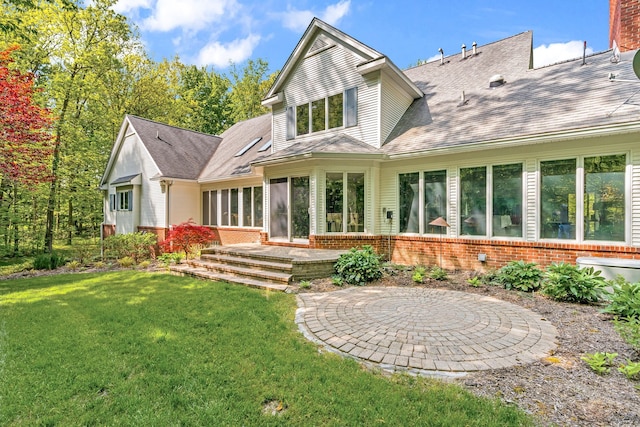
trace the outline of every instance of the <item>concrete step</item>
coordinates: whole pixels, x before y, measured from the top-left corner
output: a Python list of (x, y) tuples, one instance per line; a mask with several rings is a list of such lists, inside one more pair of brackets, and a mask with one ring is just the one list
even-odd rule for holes
[(224, 246), (222, 247), (214, 247), (206, 248), (201, 251), (201, 257), (209, 255), (220, 256), (230, 256), (236, 258), (248, 259), (253, 260), (257, 260), (274, 263), (290, 263), (293, 259), (290, 257), (284, 256), (280, 254), (271, 254), (265, 251), (259, 246), (254, 250), (244, 248), (236, 250), (228, 246)]
[(245, 277), (255, 280), (261, 280), (277, 284), (288, 285), (292, 280), (292, 274), (290, 272), (285, 272), (269, 270), (263, 270), (255, 267), (229, 264), (204, 260), (189, 260), (187, 264), (196, 268), (203, 268), (213, 272), (229, 275)]
[(181, 275), (187, 275), (208, 280), (221, 281), (242, 285), (254, 288), (283, 292), (288, 292), (292, 289), (288, 285), (268, 282), (263, 280), (258, 280), (248, 277), (240, 276), (212, 271), (205, 268), (191, 266), (187, 264), (173, 265), (169, 268), (172, 274)]
[(220, 253), (216, 253), (214, 254), (202, 254), (199, 258), (203, 261), (221, 264), (233, 265), (241, 267), (263, 270), (264, 271), (273, 271), (291, 274), (293, 269), (293, 266), (291, 262), (287, 262), (280, 259), (276, 261), (268, 260), (244, 256), (238, 256)]

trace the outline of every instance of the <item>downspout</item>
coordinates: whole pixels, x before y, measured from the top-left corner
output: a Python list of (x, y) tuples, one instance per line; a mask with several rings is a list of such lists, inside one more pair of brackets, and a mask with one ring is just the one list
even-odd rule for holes
[[(173, 183), (173, 180), (161, 180), (161, 184), (165, 189), (165, 201), (166, 205), (165, 206), (165, 233), (169, 230), (170, 226), (170, 188)], [(166, 238), (166, 233), (164, 237)]]

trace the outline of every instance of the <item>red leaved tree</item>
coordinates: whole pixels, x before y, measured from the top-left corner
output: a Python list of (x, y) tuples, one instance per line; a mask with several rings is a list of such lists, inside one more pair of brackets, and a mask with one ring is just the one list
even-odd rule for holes
[(184, 251), (186, 259), (188, 259), (193, 250), (199, 247), (209, 244), (215, 240), (216, 236), (215, 232), (207, 227), (198, 225), (191, 219), (188, 221), (180, 224), (173, 227), (169, 232), (166, 239), (160, 245), (165, 252), (175, 252)]
[(30, 73), (23, 73), (18, 70), (11, 68), (12, 60), (11, 55), (19, 46), (13, 46), (0, 52), (0, 178), (6, 178), (14, 182), (28, 185), (46, 181), (50, 178), (50, 171), (51, 157), (53, 150), (53, 142), (50, 132), (52, 118), (49, 110), (38, 105), (34, 101), (33, 97), (36, 91), (34, 87), (34, 76)]

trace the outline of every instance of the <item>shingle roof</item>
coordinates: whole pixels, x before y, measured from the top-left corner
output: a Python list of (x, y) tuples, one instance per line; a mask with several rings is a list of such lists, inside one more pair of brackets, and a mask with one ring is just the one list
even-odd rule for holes
[(354, 154), (363, 154), (367, 155), (376, 154), (383, 155), (379, 150), (365, 143), (345, 134), (340, 133), (326, 136), (315, 139), (297, 143), (289, 147), (279, 151), (267, 157), (260, 159), (253, 163), (270, 162), (277, 160), (283, 160), (309, 154), (310, 155), (322, 153), (343, 154), (347, 155)]
[(221, 142), (221, 137), (184, 129), (159, 123), (131, 115), (126, 116), (160, 170), (162, 176), (180, 179), (196, 179)]
[[(425, 97), (414, 102), (391, 133), (382, 149), (387, 154), (392, 155), (456, 147), (492, 141), (610, 125), (640, 120), (640, 108), (627, 102), (630, 97), (640, 103), (640, 96), (633, 96), (639, 87), (632, 84), (613, 83), (608, 80), (608, 73), (618, 74), (619, 79), (636, 79), (631, 68), (633, 52), (624, 53), (618, 63), (612, 62), (610, 51), (586, 57), (586, 65), (582, 65), (582, 58), (537, 69), (530, 69), (531, 33), (527, 32), (478, 48), (479, 55), (462, 60), (460, 54), (446, 58), (449, 62), (442, 66), (438, 61), (404, 71), (425, 93)], [(507, 82), (502, 87), (489, 88), (489, 79), (496, 74), (502, 74)], [(466, 102), (460, 103), (463, 90)]]
[[(213, 180), (230, 177), (238, 177), (251, 174), (251, 163), (270, 154), (270, 150), (259, 152), (260, 148), (271, 138), (271, 114), (266, 114), (261, 116), (236, 123), (228, 129), (220, 136), (223, 142), (215, 153), (211, 158), (206, 167), (202, 172), (198, 178), (202, 181)], [(263, 138), (256, 144), (240, 156), (236, 156), (246, 145), (258, 137)]]

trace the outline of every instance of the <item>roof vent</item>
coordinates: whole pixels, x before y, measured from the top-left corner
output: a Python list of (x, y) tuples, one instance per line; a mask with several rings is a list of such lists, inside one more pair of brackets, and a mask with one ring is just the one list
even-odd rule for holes
[(445, 61), (444, 63), (444, 52), (442, 48), (439, 48), (438, 51), (440, 53), (441, 57), (441, 65), (444, 65)]
[(472, 53), (474, 56), (477, 55), (477, 43), (474, 41), (472, 45)]
[(506, 82), (503, 75), (497, 74), (490, 78), (489, 85), (490, 88), (494, 88), (499, 87), (505, 84)]
[(461, 47), (462, 53), (462, 59), (466, 59), (466, 45), (464, 44), (463, 43)]

